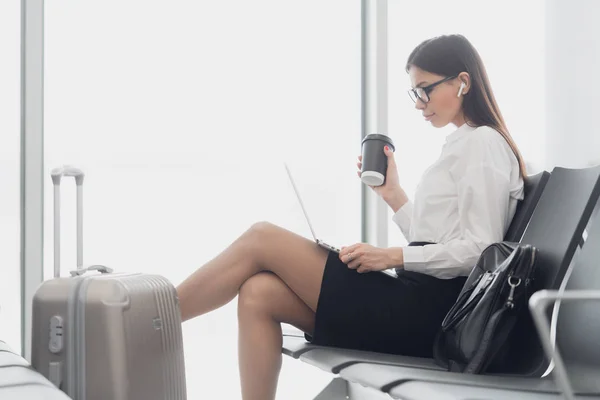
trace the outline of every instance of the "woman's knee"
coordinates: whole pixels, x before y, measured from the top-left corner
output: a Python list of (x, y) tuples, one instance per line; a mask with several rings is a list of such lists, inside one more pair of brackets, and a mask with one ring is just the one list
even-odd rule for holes
[(238, 318), (250, 314), (270, 314), (272, 310), (273, 301), (276, 301), (277, 292), (278, 278), (271, 272), (266, 271), (255, 274), (244, 282), (239, 289), (238, 302)]
[(243, 247), (247, 251), (256, 251), (262, 243), (264, 243), (267, 236), (271, 234), (275, 226), (267, 221), (254, 222), (236, 241), (237, 245)]
[(252, 255), (256, 262), (260, 261), (264, 258), (265, 252), (265, 247), (272, 243), (272, 238), (277, 234), (278, 226), (266, 221), (255, 222), (242, 236), (244, 238), (243, 243), (248, 252)]
[(277, 226), (267, 221), (261, 221), (253, 224), (251, 226), (246, 233), (249, 236), (259, 242), (263, 242), (265, 238), (270, 236), (277, 230)]

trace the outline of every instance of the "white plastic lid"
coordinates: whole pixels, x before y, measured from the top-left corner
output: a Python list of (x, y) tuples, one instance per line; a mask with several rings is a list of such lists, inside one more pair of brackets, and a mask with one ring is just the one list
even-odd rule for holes
[(376, 171), (365, 171), (361, 173), (361, 178), (362, 182), (368, 185), (373, 186), (381, 186), (384, 182), (384, 176), (380, 173)]

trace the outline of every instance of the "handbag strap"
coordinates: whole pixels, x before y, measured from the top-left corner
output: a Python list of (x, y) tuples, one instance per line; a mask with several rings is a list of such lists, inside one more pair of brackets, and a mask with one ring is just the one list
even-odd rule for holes
[(436, 364), (443, 368), (445, 368), (450, 372), (462, 372), (465, 366), (449, 358), (446, 352), (445, 340), (444, 339), (445, 332), (439, 330), (437, 334), (434, 342), (433, 351), (433, 357)]
[[(436, 363), (440, 366), (447, 369), (449, 371), (460, 371), (460, 368), (454, 361), (450, 360), (446, 352), (445, 338), (445, 334), (449, 327), (444, 328), (449, 322), (448, 321), (458, 308), (462, 307), (474, 290), (481, 277), (466, 291), (460, 296), (452, 307), (447, 313), (435, 338), (433, 349), (433, 357)], [(452, 326), (456, 323), (454, 320)]]
[(465, 315), (471, 311), (479, 302), (483, 296), (486, 291), (482, 290), (469, 302), (465, 304), (468, 297), (473, 292), (474, 288), (464, 293), (457, 301), (450, 310), (444, 319), (442, 323), (442, 330), (446, 331), (453, 328), (462, 318)]
[[(446, 331), (450, 329), (478, 304), (490, 285), (494, 282), (494, 275), (487, 272), (480, 275), (477, 280), (473, 283), (469, 289), (462, 293), (446, 315), (441, 326), (442, 330)], [(475, 296), (471, 299), (472, 293), (477, 290), (478, 291)]]
[[(495, 343), (503, 343), (507, 338), (510, 331), (509, 329), (504, 329), (496, 332), (496, 327), (503, 316), (508, 310), (506, 307), (503, 307), (495, 313), (490, 319), (484, 330), (481, 341), (482, 344), (467, 366), (465, 367), (464, 372), (475, 374), (481, 372), (486, 362), (490, 361), (494, 354), (490, 354), (490, 350), (495, 352), (498, 349), (493, 347)], [(492, 340), (492, 336), (494, 336), (494, 340)]]
[(445, 350), (446, 350), (445, 342), (444, 338), (445, 334), (442, 330), (439, 329), (434, 341), (433, 352), (433, 357), (436, 363), (441, 367), (448, 369), (449, 365), (448, 357)]

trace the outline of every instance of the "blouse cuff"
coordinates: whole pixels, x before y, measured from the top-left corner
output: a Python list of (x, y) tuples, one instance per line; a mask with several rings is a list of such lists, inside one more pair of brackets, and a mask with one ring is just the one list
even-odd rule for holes
[(410, 246), (406, 247), (403, 247), (403, 269), (410, 271), (417, 271), (422, 270), (423, 266), (425, 265), (423, 247), (425, 246)]

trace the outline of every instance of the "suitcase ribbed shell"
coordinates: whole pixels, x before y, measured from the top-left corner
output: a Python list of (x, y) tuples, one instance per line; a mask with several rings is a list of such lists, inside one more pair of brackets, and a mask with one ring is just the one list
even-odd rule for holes
[[(37, 291), (33, 303), (32, 366), (49, 379), (61, 381), (60, 388), (75, 400), (186, 400), (185, 376), (180, 313), (175, 289), (169, 281), (162, 276), (143, 274), (97, 274), (71, 278), (61, 278), (44, 282)], [(57, 353), (50, 351), (50, 319), (58, 315), (63, 321), (63, 349)], [(60, 363), (58, 378), (56, 364), (51, 368), (50, 363)]]

